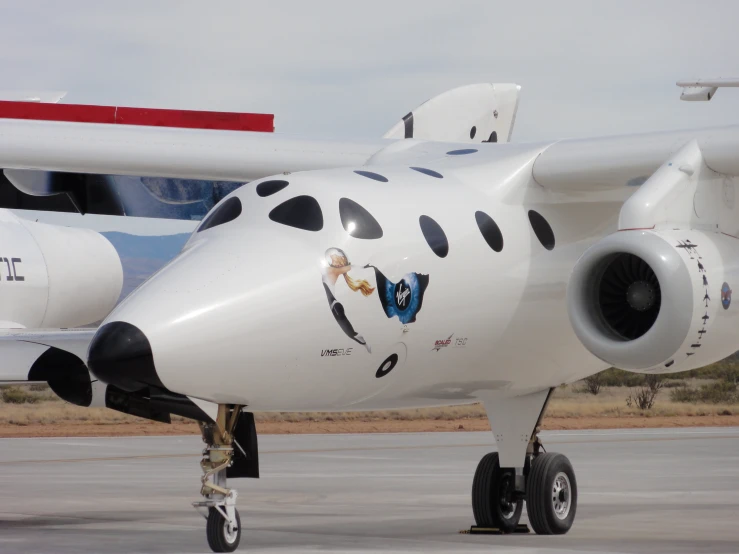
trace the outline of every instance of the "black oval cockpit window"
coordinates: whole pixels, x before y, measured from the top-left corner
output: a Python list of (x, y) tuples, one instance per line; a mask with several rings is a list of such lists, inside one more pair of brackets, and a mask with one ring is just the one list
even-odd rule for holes
[(240, 199), (237, 197), (231, 197), (226, 200), (215, 208), (203, 221), (197, 231), (200, 232), (234, 220), (242, 213), (242, 205)]
[(288, 186), (288, 181), (282, 180), (270, 180), (258, 184), (256, 189), (257, 194), (261, 197), (266, 197), (274, 194), (282, 190)]
[(531, 226), (536, 236), (544, 248), (551, 251), (555, 245), (555, 237), (552, 228), (543, 216), (534, 210), (529, 210), (528, 215)]
[(383, 235), (383, 230), (377, 221), (367, 210), (357, 203), (347, 198), (341, 198), (339, 202), (340, 217), (343, 227), (351, 236), (361, 239), (380, 239)]
[(449, 246), (447, 238), (441, 226), (433, 219), (427, 216), (423, 215), (419, 219), (419, 223), (423, 234), (429, 246), (436, 255), (442, 258), (446, 257), (449, 251)]
[(501, 252), (503, 248), (503, 237), (499, 227), (491, 217), (482, 211), (477, 211), (475, 214), (475, 218), (480, 231), (484, 239), (490, 247), (492, 249), (496, 252)]
[(425, 168), (419, 167), (411, 167), (409, 168), (413, 170), (424, 174), (432, 177), (439, 178), (439, 179), (443, 178), (443, 175), (433, 170)]
[(315, 199), (310, 196), (302, 195), (290, 199), (275, 207), (269, 214), (270, 219), (278, 223), (297, 228), (310, 231), (320, 231), (323, 227), (323, 219), (321, 207)]
[(388, 182), (388, 179), (382, 175), (372, 172), (360, 170), (356, 170), (353, 172), (361, 176), (381, 182)]

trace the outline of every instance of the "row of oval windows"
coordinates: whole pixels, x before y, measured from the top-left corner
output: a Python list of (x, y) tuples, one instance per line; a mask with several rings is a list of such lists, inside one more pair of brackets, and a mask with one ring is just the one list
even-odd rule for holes
[[(274, 222), (308, 231), (320, 231), (323, 227), (323, 217), (321, 207), (314, 197), (306, 195), (300, 195), (287, 200), (270, 211), (269, 218)], [(339, 202), (340, 219), (344, 228), (354, 238), (371, 240), (382, 238), (383, 230), (379, 223), (364, 207), (349, 198), (341, 198)], [(446, 235), (440, 225), (432, 218), (422, 214), (419, 218), (420, 228), (428, 245), (437, 256), (445, 258), (449, 251), (449, 244)], [(242, 212), (241, 202), (238, 197), (231, 197), (224, 202), (205, 219), (198, 230), (199, 232), (236, 219)], [(500, 253), (503, 248), (503, 236), (496, 222), (485, 212), (475, 211), (475, 219), (482, 236), (491, 249)], [(528, 210), (528, 217), (533, 231), (544, 248), (551, 251), (555, 245), (555, 238), (552, 228), (543, 216), (534, 210)], [(261, 183), (257, 187), (257, 193), (261, 196), (267, 196), (288, 186), (288, 181), (274, 180)]]
[[(259, 183), (256, 188), (258, 196), (265, 197), (276, 193), (287, 187), (289, 183), (285, 180), (272, 180)], [(360, 176), (365, 177), (380, 182), (388, 183), (389, 179), (383, 175), (375, 172), (363, 170), (355, 170), (354, 173)], [(434, 178), (440, 179), (444, 178), (442, 174), (434, 170), (422, 167), (410, 167), (410, 169)], [(465, 149), (447, 152), (450, 155), (461, 155), (478, 151), (474, 149)]]

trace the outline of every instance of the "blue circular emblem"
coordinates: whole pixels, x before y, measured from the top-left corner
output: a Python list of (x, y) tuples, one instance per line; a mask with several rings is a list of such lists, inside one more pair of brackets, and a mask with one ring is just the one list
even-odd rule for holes
[(731, 303), (731, 299), (732, 291), (728, 283), (724, 282), (721, 289), (721, 299), (722, 305), (725, 310), (728, 309)]

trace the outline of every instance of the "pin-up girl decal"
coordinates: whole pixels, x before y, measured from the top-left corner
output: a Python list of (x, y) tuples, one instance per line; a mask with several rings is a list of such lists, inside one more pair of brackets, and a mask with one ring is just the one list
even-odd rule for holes
[(364, 266), (374, 269), (378, 288), (378, 293), (381, 304), (388, 318), (397, 316), (401, 323), (406, 324), (415, 322), (417, 313), (421, 310), (424, 294), (429, 282), (428, 274), (409, 273), (403, 276), (399, 282), (395, 283), (387, 279), (379, 269), (371, 265)]
[(371, 295), (375, 290), (368, 281), (361, 279), (354, 279), (348, 274), (352, 267), (344, 251), (337, 248), (329, 248), (325, 254), (325, 259), (322, 265), (322, 280), (332, 314), (341, 328), (347, 336), (366, 347), (367, 351), (371, 353), (371, 348), (360, 334), (356, 332), (346, 316), (343, 305), (335, 298), (335, 287), (338, 279), (342, 275), (350, 290), (360, 292), (365, 296)]

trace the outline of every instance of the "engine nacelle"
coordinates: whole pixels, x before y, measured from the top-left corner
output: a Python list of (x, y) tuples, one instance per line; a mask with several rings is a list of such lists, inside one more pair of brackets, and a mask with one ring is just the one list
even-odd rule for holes
[(107, 239), (95, 231), (51, 225), (22, 220), (6, 210), (0, 210), (0, 230), (4, 240), (0, 248), (0, 321), (6, 322), (3, 326), (46, 327), (74, 327), (92, 323), (105, 317), (116, 303), (121, 293), (123, 278), (121, 261), (115, 249)]
[(640, 372), (662, 373), (689, 370), (723, 359), (739, 349), (739, 305), (731, 305), (732, 285), (739, 282), (739, 240), (720, 234), (691, 230), (620, 231), (603, 239), (587, 250), (574, 267), (567, 290), (569, 316), (575, 332), (585, 347), (597, 357), (617, 368)]

